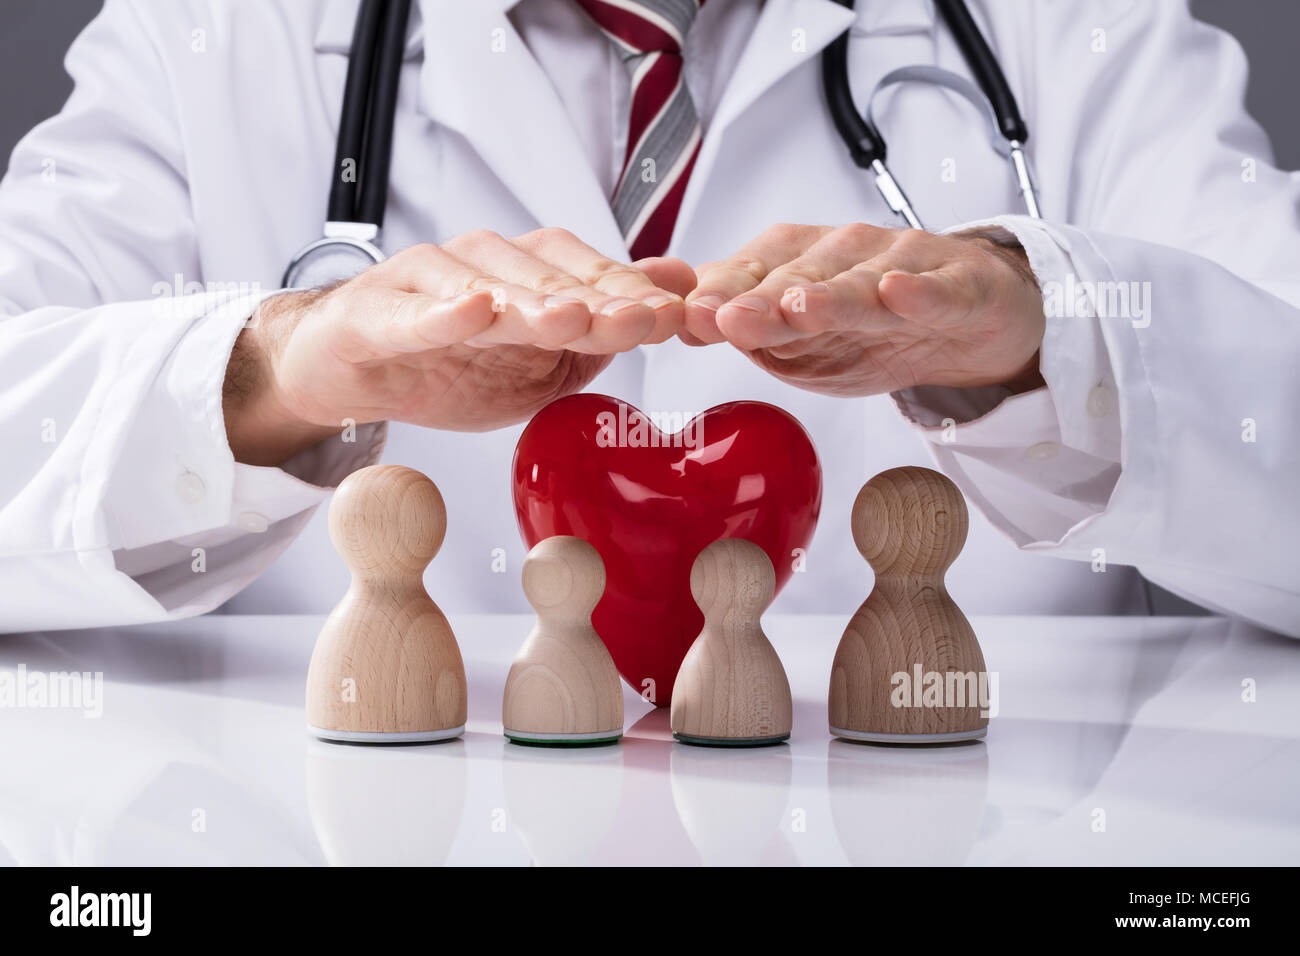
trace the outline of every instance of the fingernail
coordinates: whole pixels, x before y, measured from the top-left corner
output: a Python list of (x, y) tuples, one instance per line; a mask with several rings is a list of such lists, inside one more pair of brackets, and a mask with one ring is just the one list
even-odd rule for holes
[(725, 300), (722, 296), (713, 294), (705, 294), (688, 300), (688, 304), (694, 306), (699, 306), (714, 312), (724, 304)]
[(581, 299), (559, 295), (550, 295), (543, 302), (544, 307), (549, 308), (560, 308), (568, 305), (579, 304), (583, 304)]
[(618, 298), (612, 300), (604, 305), (600, 310), (601, 314), (611, 316), (636, 306), (641, 306), (646, 304), (638, 300), (626, 298)]
[(644, 304), (648, 305), (656, 310), (680, 302), (678, 298), (660, 293), (657, 293), (646, 296), (641, 300)]
[(766, 300), (756, 296), (743, 296), (732, 300), (728, 304), (729, 307), (739, 308), (756, 313), (763, 313), (769, 311), (769, 305)]

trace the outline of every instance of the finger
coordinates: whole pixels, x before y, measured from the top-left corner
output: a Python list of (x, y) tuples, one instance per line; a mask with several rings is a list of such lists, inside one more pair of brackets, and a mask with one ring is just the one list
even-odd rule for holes
[(965, 281), (944, 269), (916, 274), (899, 271), (888, 271), (881, 279), (880, 294), (882, 303), (893, 312), (910, 320), (929, 325), (959, 322), (971, 312), (979, 293), (970, 281)]
[(766, 355), (778, 360), (795, 360), (805, 357), (807, 350), (806, 341), (800, 340), (783, 345), (773, 346), (763, 350)]
[(497, 318), (491, 294), (484, 289), (449, 298), (386, 289), (363, 300), (360, 309), (352, 304), (348, 305), (344, 321), (355, 343), (350, 351), (350, 357), (359, 361), (382, 359), (462, 343), (485, 332)]
[(444, 248), (428, 244), (409, 248), (364, 275), (367, 285), (380, 285), (389, 289), (442, 299), (451, 299), (469, 292), (487, 292), (492, 299), (493, 321), (479, 333), (463, 340), (465, 344), (481, 347), (504, 344), (523, 344), (556, 349), (588, 333), (592, 320), (589, 306), (576, 297), (551, 295), (505, 279), (465, 261)]
[[(899, 233), (899, 240), (888, 249), (862, 265), (876, 275), (876, 293), (882, 307), (895, 315), (914, 321), (928, 321), (958, 309), (964, 314), (970, 307), (970, 283), (961, 277), (967, 272), (965, 248), (959, 240), (934, 235), (918, 230), (906, 230)], [(980, 276), (973, 277), (977, 284)]]
[(900, 236), (900, 231), (863, 224), (856, 223), (834, 229), (822, 236), (800, 255), (776, 268), (752, 291), (742, 298), (752, 307), (759, 307), (756, 302), (748, 302), (750, 298), (763, 298), (772, 310), (778, 310), (782, 298), (791, 287), (824, 282), (884, 253), (894, 245)]
[[(843, 314), (842, 306), (859, 306), (853, 312), (876, 306), (874, 274), (853, 274), (838, 292), (834, 292), (825, 284), (890, 248), (899, 235), (898, 231), (862, 224), (851, 224), (827, 231), (803, 252), (774, 269), (755, 288), (725, 304), (718, 314), (719, 328), (741, 337), (741, 341), (730, 339), (745, 348), (770, 347), (804, 337), (855, 325), (857, 321)], [(860, 286), (866, 297), (857, 301), (842, 298), (842, 294)], [(826, 312), (827, 305), (837, 306), (833, 312)]]
[[(679, 301), (696, 286), (696, 272), (690, 265), (681, 259), (666, 257), (649, 257), (634, 262), (632, 266), (642, 272), (657, 286), (677, 296)], [(681, 307), (668, 310), (656, 309), (656, 327), (647, 340), (645, 344), (656, 344), (664, 341), (676, 334), (680, 335), (683, 330), (685, 307), (683, 301)]]
[(719, 329), (717, 312), (725, 303), (754, 289), (775, 269), (799, 255), (829, 230), (825, 227), (789, 225), (782, 224), (768, 229), (728, 259), (699, 267), (697, 287), (686, 298), (685, 329), (696, 338), (708, 344), (723, 341), (727, 337)]
[(716, 328), (725, 339), (736, 347), (746, 351), (777, 346), (808, 337), (808, 333), (797, 328), (787, 321), (779, 309), (771, 306), (766, 300), (747, 296), (730, 301), (717, 310), (715, 317)]
[(790, 288), (782, 295), (779, 311), (791, 328), (805, 335), (812, 335), (845, 331), (857, 332), (886, 331), (897, 326), (901, 321), (880, 298), (881, 276), (868, 261), (824, 281)]
[(695, 270), (687, 263), (679, 258), (667, 257), (650, 257), (635, 261), (633, 266), (643, 272), (659, 287), (683, 298), (696, 288), (697, 278)]
[(790, 287), (782, 296), (778, 306), (773, 309), (768, 299), (746, 296), (727, 304), (720, 312), (719, 321), (729, 340), (743, 349), (767, 348), (775, 349), (812, 336), (836, 332), (886, 332), (904, 321), (882, 302), (879, 294), (880, 276), (868, 261), (824, 281)]
[[(810, 335), (834, 331), (866, 331), (892, 328), (898, 324), (898, 314), (881, 298), (880, 285), (883, 274), (914, 274), (943, 266), (952, 252), (952, 241), (918, 230), (886, 230), (863, 226), (851, 226), (837, 231), (823, 240), (786, 270), (790, 274), (805, 274), (816, 280), (814, 262), (821, 263), (831, 273), (828, 277), (803, 284), (791, 285), (781, 290), (779, 310), (788, 324)], [(835, 274), (831, 269), (853, 259), (856, 255), (858, 263)], [(757, 308), (759, 304), (746, 298), (744, 303)], [(785, 277), (773, 275), (774, 283)]]
[[(575, 351), (603, 354), (626, 350), (652, 337), (661, 310), (665, 313), (663, 338), (670, 336), (680, 322), (681, 299), (663, 292), (642, 274), (603, 256), (562, 230), (541, 230), (513, 242), (485, 229), (457, 237), (444, 244), (444, 249), (480, 269), (532, 289), (545, 303), (572, 300), (585, 303), (590, 319), (581, 330), (566, 328), (564, 337), (550, 336), (544, 341)], [(555, 237), (555, 243), (547, 247), (540, 233)], [(577, 266), (586, 276), (571, 272), (569, 266)], [(532, 250), (544, 252), (546, 258), (533, 254)]]
[[(638, 341), (617, 350), (647, 341), (662, 341), (672, 336), (681, 325), (684, 308), (681, 296), (662, 287), (638, 268), (605, 256), (567, 230), (556, 228), (543, 228), (516, 238), (513, 244), (547, 266), (537, 280), (549, 291), (581, 297), (590, 303), (597, 320), (593, 325), (591, 341), (617, 341), (635, 328), (632, 309), (616, 323), (602, 323), (599, 318), (627, 308), (625, 302), (642, 303), (652, 311), (650, 329)], [(586, 290), (585, 297), (577, 288)]]

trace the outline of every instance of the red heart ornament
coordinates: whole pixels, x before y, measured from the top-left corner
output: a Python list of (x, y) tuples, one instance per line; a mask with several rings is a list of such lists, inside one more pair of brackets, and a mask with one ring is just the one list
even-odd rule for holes
[(695, 417), (678, 433), (663, 432), (640, 410), (609, 396), (587, 393), (562, 398), (537, 413), (519, 439), (513, 463), (513, 498), (522, 536), (529, 547), (552, 535), (576, 535), (596, 547), (605, 563), (607, 589), (591, 617), (624, 680), (658, 706), (668, 706), (680, 662), (702, 628), (703, 618), (690, 593), (689, 576), (694, 559), (705, 546), (723, 537), (743, 537), (761, 546), (773, 562), (778, 593), (813, 535), (821, 503), (821, 470), (813, 443), (801, 424), (782, 409), (761, 402), (739, 401), (716, 406)]

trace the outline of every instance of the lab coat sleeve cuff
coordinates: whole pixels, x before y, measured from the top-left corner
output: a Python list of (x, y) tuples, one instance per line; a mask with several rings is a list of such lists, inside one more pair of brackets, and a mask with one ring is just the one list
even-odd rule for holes
[(256, 532), (285, 518), (312, 508), (323, 501), (340, 482), (355, 470), (378, 463), (386, 442), (387, 424), (381, 422), (357, 426), (301, 452), (280, 467), (264, 467), (235, 462), (232, 498), (232, 522), (240, 530)]
[(1035, 545), (1051, 547), (1063, 541), (1074, 528), (1103, 512), (1113, 492), (1119, 471), (1118, 464), (1100, 459), (1063, 444), (1054, 402), (1047, 388), (1008, 397), (994, 410), (977, 419), (961, 423), (950, 421), (935, 427), (920, 426), (937, 466), (957, 484), (969, 500), (1000, 530), (1021, 547)]
[[(946, 233), (981, 230), (1008, 241), (1016, 241), (1025, 250), (1032, 272), (1044, 296), (1046, 323), (1040, 354), (1040, 371), (1046, 383), (1044, 391), (1055, 412), (1062, 442), (1095, 457), (1120, 461), (1121, 429), (1115, 385), (1098, 320), (1087, 317), (1087, 309), (1066, 308), (1065, 298), (1097, 294), (1077, 278), (1068, 238), (1043, 221), (1023, 216), (1002, 216), (955, 226)], [(928, 429), (985, 419), (1012, 396), (1011, 390), (1002, 386), (973, 388), (919, 386), (891, 394), (901, 413), (910, 421)], [(1000, 415), (1008, 428), (1020, 419)], [(1003, 424), (994, 419), (986, 428)]]
[(302, 452), (282, 468), (259, 467), (236, 463), (226, 438), (222, 399), (225, 372), (235, 340), (260, 302), (277, 291), (241, 295), (188, 320), (174, 310), (157, 321), (191, 321), (190, 327), (180, 336), (137, 409), (111, 478), (105, 505), (114, 549), (131, 549), (229, 527), (253, 532), (319, 503), (347, 473), (379, 459), (387, 432), (382, 424), (363, 425)]
[(1040, 370), (1055, 410), (1062, 443), (1094, 457), (1119, 463), (1121, 456), (1121, 425), (1115, 380), (1100, 323), (1088, 308), (1072, 308), (1073, 300), (1089, 301), (1098, 294), (1094, 284), (1080, 282), (1072, 242), (1083, 241), (1078, 231), (1067, 232), (1041, 220), (1021, 215), (1007, 215), (960, 225), (946, 232), (987, 231), (1016, 241), (1024, 250), (1043, 297), (1046, 320), (1043, 341), (1040, 348)]
[[(1016, 393), (1005, 385), (963, 388), (940, 386), (919, 386), (894, 392), (892, 396), (900, 411), (911, 422), (927, 428), (967, 423), (985, 417)], [(1029, 225), (1007, 222), (1012, 216), (966, 223), (944, 230), (944, 235), (960, 232), (980, 231), (995, 241), (1020, 245), (1025, 251), (1035, 278), (1040, 288), (1068, 273), (1070, 268), (1069, 257), (1047, 234)]]
[(1022, 245), (1043, 295), (1047, 320), (1039, 361), (1046, 387), (1018, 395), (1001, 386), (967, 389), (923, 386), (892, 393), (900, 412), (926, 435), (937, 462), (994, 523), (1020, 545), (1054, 546), (1064, 541), (1076, 527), (1104, 511), (1119, 479), (1121, 430), (1116, 395), (1103, 340), (1096, 321), (1059, 315), (1059, 290), (1073, 287), (1074, 266), (1068, 242), (1041, 221), (1019, 216), (1006, 216), (957, 226), (950, 232), (980, 229)]

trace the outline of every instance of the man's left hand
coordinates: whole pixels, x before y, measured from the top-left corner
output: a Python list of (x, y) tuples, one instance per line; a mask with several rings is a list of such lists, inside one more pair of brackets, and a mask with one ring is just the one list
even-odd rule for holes
[(934, 235), (920, 230), (897, 230), (855, 224), (841, 227), (782, 225), (771, 227), (728, 260), (699, 266), (697, 287), (686, 299), (684, 342), (695, 345), (729, 342), (774, 376), (805, 389), (832, 395), (860, 396), (924, 385), (967, 387), (1003, 384), (1019, 392), (1039, 387), (1038, 354), (1045, 328), (1042, 297), (1023, 251), (975, 234)]

